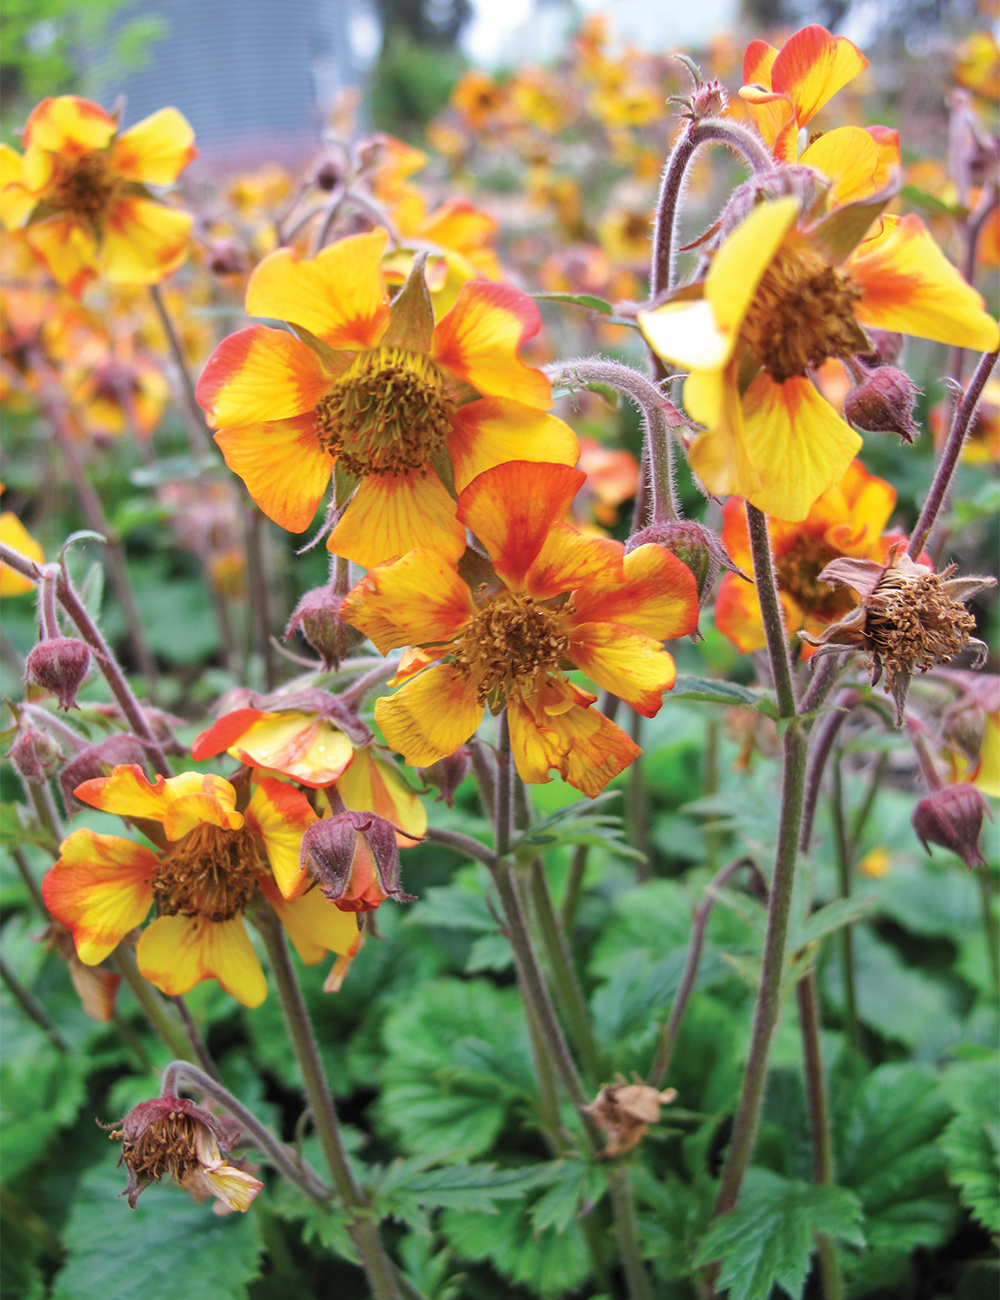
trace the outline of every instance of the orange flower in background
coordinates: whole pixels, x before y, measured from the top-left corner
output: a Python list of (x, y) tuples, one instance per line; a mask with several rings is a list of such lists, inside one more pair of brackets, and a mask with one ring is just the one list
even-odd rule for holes
[(436, 324), (423, 275), (416, 271), (390, 305), (380, 264), (388, 233), (379, 229), (334, 243), (309, 262), (283, 248), (265, 259), (252, 275), (245, 304), (248, 314), (290, 321), (295, 333), (257, 325), (231, 336), (217, 348), (201, 376), (197, 391), (229, 468), (241, 476), (259, 508), (283, 528), (297, 532), (309, 527), (335, 468), (358, 487), (327, 542), (331, 551), (368, 567), (420, 545), (457, 560), (466, 544), (449, 486), (460, 492), (480, 471), (512, 458), (574, 464), (579, 448), (573, 431), (550, 413), (551, 387), (543, 374), (519, 360), (519, 347), (540, 328), (540, 316), (530, 297), (509, 286), (478, 281), (463, 284), (454, 307)]
[(458, 515), (490, 553), (496, 578), (471, 592), (453, 564), (440, 554), (420, 549), (371, 571), (344, 600), (343, 616), (370, 636), (380, 651), (414, 646), (394, 680), (402, 689), (376, 703), (375, 716), (388, 742), (409, 765), (426, 766), (456, 751), (477, 729), (487, 704), (494, 713), (507, 706), (514, 763), (525, 782), (548, 782), (551, 769), (592, 797), (641, 752), (625, 733), (592, 707), (597, 697), (571, 682), (565, 672), (575, 667), (646, 716), (655, 716), (675, 678), (674, 663), (661, 641), (691, 632), (697, 624), (698, 605), (694, 576), (674, 555), (652, 544), (625, 555), (622, 543), (582, 534), (561, 520), (586, 476), (564, 465), (511, 462), (480, 473), (459, 496)]
[(272, 903), (302, 960), (311, 965), (330, 952), (351, 955), (357, 943), (357, 928), (315, 888), (309, 889), (299, 857), (303, 832), (317, 819), (303, 793), (276, 779), (261, 779), (244, 811), (237, 811), (235, 787), (218, 776), (189, 772), (150, 784), (138, 765), (115, 766), (110, 776), (84, 782), (73, 791), (79, 800), (147, 827), (160, 844), (158, 851), (118, 836), (77, 829), (62, 842), (60, 857), (43, 882), (43, 896), (52, 915), (72, 930), (78, 956), (87, 965), (97, 965), (157, 906), (158, 915), (139, 938), (136, 955), (142, 975), (168, 995), (181, 995), (203, 979), (214, 978), (243, 1005), (258, 1006), (266, 995), (266, 980), (242, 917), (259, 890)]
[[(844, 555), (884, 563), (896, 535), (882, 534), (895, 507), (896, 493), (890, 484), (867, 473), (859, 461), (854, 460), (838, 485), (828, 490), (814, 504), (805, 520), (796, 524), (769, 517), (767, 521), (787, 632), (793, 634), (804, 628), (813, 634), (846, 614), (857, 600), (846, 588), (836, 588), (818, 580), (818, 575), (830, 560)], [(766, 643), (761, 612), (755, 586), (730, 572), (721, 581), (716, 602), (716, 626), (743, 654), (763, 648)], [(753, 567), (743, 499), (731, 497), (723, 507), (723, 542), (733, 562), (748, 573)]]
[(156, 284), (176, 269), (187, 255), (193, 216), (153, 200), (145, 186), (169, 186), (196, 155), (191, 127), (176, 109), (166, 107), (122, 133), (116, 117), (89, 101), (73, 95), (45, 99), (31, 112), (23, 132), (24, 155), (0, 145), (0, 220), (8, 231), (24, 226), (26, 243), (61, 285), (78, 297), (88, 282), (99, 275), (117, 284)]
[[(18, 551), (30, 559), (40, 563), (44, 563), (44, 554), (41, 546), (28, 532), (16, 515), (11, 511), (5, 511), (0, 514), (0, 542)], [(33, 590), (36, 585), (33, 580), (13, 570), (8, 566), (0, 563), (0, 597), (16, 595)]]
[[(870, 351), (863, 325), (985, 351), (997, 348), (1000, 332), (979, 297), (941, 253), (918, 216), (880, 216), (861, 200), (843, 205), (811, 225), (800, 221), (798, 198), (761, 201), (716, 252), (698, 299), (682, 298), (638, 315), (645, 336), (658, 356), (689, 370), (682, 396), (689, 415), (707, 427), (690, 448), (690, 465), (710, 493), (740, 495), (768, 514), (793, 522), (803, 520), (818, 497), (842, 478), (862, 441), (815, 389), (809, 374), (829, 358)], [(873, 233), (858, 242), (870, 222)]]

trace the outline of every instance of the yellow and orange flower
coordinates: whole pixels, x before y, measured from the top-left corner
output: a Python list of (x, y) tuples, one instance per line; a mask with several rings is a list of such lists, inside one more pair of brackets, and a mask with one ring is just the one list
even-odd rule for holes
[[(918, 217), (882, 215), (862, 199), (852, 200), (810, 225), (799, 219), (799, 199), (789, 197), (763, 201), (731, 233), (716, 253), (698, 299), (682, 298), (638, 315), (644, 334), (659, 357), (689, 369), (682, 396), (688, 413), (707, 428), (691, 445), (690, 464), (710, 493), (740, 495), (768, 514), (792, 522), (803, 520), (818, 497), (842, 478), (862, 441), (815, 389), (809, 373), (831, 356), (848, 356), (871, 349), (861, 326), (886, 329), (984, 351), (997, 348), (1000, 332), (984, 308), (982, 298), (944, 257)], [(858, 242), (870, 222), (875, 222), (871, 235)]]
[(390, 305), (380, 264), (388, 233), (379, 229), (341, 240), (306, 262), (284, 248), (265, 259), (252, 275), (245, 302), (248, 314), (290, 321), (295, 333), (257, 325), (229, 337), (215, 350), (199, 381), (198, 394), (229, 467), (242, 477), (253, 499), (272, 520), (292, 532), (308, 528), (334, 471), (359, 484), (328, 541), (329, 550), (367, 567), (421, 546), (456, 560), (466, 545), (449, 486), (460, 492), (483, 469), (512, 458), (574, 463), (579, 452), (576, 437), (562, 421), (547, 413), (552, 393), (546, 376), (519, 360), (518, 349), (541, 325), (536, 305), (524, 293), (504, 284), (472, 281), (463, 285), (453, 308), (436, 324), (423, 276), (417, 270)]
[(61, 285), (78, 297), (89, 281), (99, 275), (116, 284), (157, 284), (179, 266), (187, 255), (193, 215), (155, 201), (145, 187), (171, 185), (196, 154), (191, 127), (176, 109), (166, 107), (120, 133), (117, 118), (91, 102), (73, 95), (45, 99), (31, 112), (23, 132), (24, 155), (0, 145), (0, 219), (7, 230), (24, 227), (26, 243)]
[(287, 783), (268, 777), (259, 782), (243, 812), (236, 810), (237, 790), (221, 777), (192, 772), (150, 783), (138, 765), (120, 765), (108, 776), (84, 782), (73, 792), (80, 801), (127, 818), (147, 830), (160, 847), (156, 851), (131, 840), (80, 828), (63, 840), (60, 857), (43, 882), (43, 896), (52, 915), (72, 931), (79, 959), (89, 966), (101, 962), (157, 905), (158, 917), (141, 933), (136, 952), (140, 973), (165, 993), (179, 996), (204, 979), (215, 977), (224, 989), (248, 1007), (259, 1005), (266, 995), (266, 981), (242, 916), (259, 892), (272, 904), (302, 960), (311, 965), (333, 952), (351, 956), (359, 939), (356, 924), (309, 885), (299, 858), (303, 833), (317, 818), (304, 795)]
[[(886, 563), (891, 542), (899, 540), (898, 535), (882, 534), (895, 507), (896, 493), (890, 484), (867, 473), (859, 461), (854, 460), (839, 484), (825, 492), (814, 504), (805, 520), (796, 524), (768, 517), (778, 587), (789, 635), (804, 629), (814, 634), (846, 614), (857, 601), (852, 592), (819, 581), (818, 575), (829, 561), (842, 555)], [(732, 572), (722, 578), (716, 601), (716, 626), (743, 654), (763, 648), (766, 644), (760, 607), (755, 587)], [(731, 497), (723, 509), (723, 542), (734, 563), (749, 573), (753, 567), (743, 499)]]
[(478, 728), (486, 704), (496, 713), (506, 705), (515, 765), (525, 782), (547, 783), (552, 769), (587, 795), (594, 796), (642, 751), (616, 726), (591, 707), (597, 698), (565, 676), (573, 666), (647, 716), (654, 716), (675, 679), (675, 666), (661, 641), (691, 632), (697, 624), (698, 604), (694, 576), (674, 555), (652, 544), (625, 555), (621, 542), (582, 534), (561, 520), (586, 476), (564, 465), (510, 462), (480, 473), (459, 496), (458, 516), (488, 550), (496, 577), (471, 592), (453, 563), (434, 551), (420, 549), (371, 571), (344, 600), (343, 616), (370, 636), (380, 651), (412, 646), (392, 684), (404, 683), (396, 695), (379, 699), (374, 714), (388, 742), (412, 766), (426, 766), (454, 752)]
[[(41, 546), (29, 533), (13, 511), (5, 511), (0, 514), (0, 542), (16, 550), (37, 563), (44, 563), (44, 554)], [(33, 580), (12, 569), (7, 565), (0, 563), (0, 597), (20, 594), (33, 590), (36, 585)]]

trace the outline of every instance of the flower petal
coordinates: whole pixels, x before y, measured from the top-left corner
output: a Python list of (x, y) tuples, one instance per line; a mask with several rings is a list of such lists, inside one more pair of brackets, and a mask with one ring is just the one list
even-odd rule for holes
[(651, 311), (639, 311), (637, 320), (647, 341), (658, 356), (679, 366), (711, 371), (719, 371), (728, 361), (735, 343), (733, 331), (723, 332), (711, 305), (705, 299), (693, 301), (669, 302)]
[(116, 119), (95, 103), (77, 96), (67, 95), (43, 99), (29, 115), (22, 134), (24, 148), (33, 147), (74, 158), (88, 152), (105, 148), (110, 142), (118, 128)]
[(380, 698), (375, 704), (375, 718), (391, 748), (400, 752), (408, 766), (425, 766), (450, 755), (474, 733), (483, 716), (483, 705), (478, 703), (466, 679), (452, 665), (436, 665), (403, 685), (393, 696)]
[(24, 230), (24, 239), (31, 250), (48, 268), (55, 279), (74, 297), (79, 298), (88, 282), (96, 276), (97, 245), (93, 235), (72, 217), (56, 217), (32, 224)]
[(787, 93), (793, 102), (798, 128), (806, 125), (832, 96), (868, 66), (868, 61), (858, 48), (845, 37), (832, 35), (816, 23), (798, 30), (781, 48), (771, 68), (771, 85), (774, 90)]
[(191, 747), (192, 758), (198, 762), (215, 756), (229, 749), (245, 734), (256, 720), (270, 716), (263, 710), (248, 708), (235, 710), (226, 714), (196, 738)]
[(607, 574), (588, 583), (574, 592), (572, 626), (581, 623), (606, 623), (623, 624), (659, 641), (688, 634), (697, 627), (699, 607), (696, 581), (690, 570), (673, 553), (653, 543), (640, 546), (624, 556), (622, 577)]
[(547, 409), (551, 404), (551, 386), (542, 371), (525, 365), (517, 355), (520, 347), (540, 330), (541, 320), (537, 306), (526, 294), (508, 284), (480, 281), (463, 283), (455, 304), (438, 324), (434, 332), (431, 356), (443, 367), (470, 384), (483, 396), (505, 397), (537, 409)]
[(110, 283), (139, 285), (156, 284), (163, 280), (185, 260), (189, 251), (193, 215), (143, 198), (130, 196), (120, 200), (113, 206), (104, 223), (98, 258), (100, 272)]
[(528, 571), (540, 553), (547, 535), (554, 524), (562, 520), (586, 477), (582, 472), (564, 465), (526, 462), (507, 462), (480, 474), (460, 493), (457, 511), (459, 520), (469, 528), (487, 549), (497, 573), (508, 586), (517, 591), (523, 588)]
[(380, 565), (370, 571), (347, 596), (341, 608), (341, 617), (370, 637), (382, 654), (405, 646), (450, 641), (476, 611), (468, 588), (453, 565), (435, 551), (419, 549), (411, 551), (395, 562)]
[(192, 128), (186, 119), (176, 108), (167, 107), (148, 116), (127, 130), (115, 140), (112, 150), (112, 163), (114, 171), (121, 177), (136, 182), (161, 186), (171, 185), (182, 171), (197, 155)]
[(718, 589), (715, 606), (715, 623), (717, 628), (742, 653), (750, 653), (764, 648), (766, 643), (761, 610), (754, 585), (728, 572), (723, 577)]
[[(44, 563), (44, 552), (39, 543), (30, 535), (21, 522), (13, 512), (7, 511), (0, 514), (0, 542), (18, 551), (23, 555), (39, 563)], [(36, 584), (32, 579), (23, 576), (6, 565), (0, 565), (0, 596), (8, 596), (32, 590)]]
[(551, 780), (549, 773), (553, 768), (569, 783), (589, 797), (596, 797), (609, 781), (627, 767), (642, 751), (622, 730), (595, 709), (574, 704), (564, 711), (556, 713), (537, 706), (533, 708), (521, 699), (512, 699), (508, 705), (512, 750), (516, 768), (522, 779), (530, 783), (545, 783)]
[[(786, 234), (795, 222), (799, 206), (797, 198), (791, 196), (759, 204), (725, 241), (714, 258), (705, 280), (704, 295), (713, 312), (718, 327), (725, 336), (734, 339), (759, 284)], [(710, 369), (714, 367), (697, 365), (697, 369)]]
[(750, 41), (745, 51), (742, 67), (742, 80), (744, 85), (756, 84), (771, 90), (771, 70), (779, 52), (778, 48), (761, 39)]
[(843, 126), (824, 133), (808, 146), (799, 159), (800, 164), (811, 168), (833, 181), (829, 197), (837, 205), (870, 196), (883, 187), (884, 164), (879, 148), (869, 132), (855, 126)]
[(805, 378), (793, 377), (779, 384), (761, 370), (743, 398), (746, 446), (751, 460), (760, 474), (763, 486), (757, 491), (740, 493), (766, 513), (792, 522), (804, 519), (817, 498), (842, 477), (863, 442)]
[(230, 335), (216, 348), (204, 369), (197, 385), (197, 399), (205, 410), (208, 423), (214, 428), (250, 425), (263, 421), (275, 421), (312, 413), (332, 384), (315, 351), (286, 331), (258, 325)]
[(407, 847), (427, 833), (427, 813), (419, 798), (410, 788), (394, 764), (376, 757), (366, 748), (358, 751), (354, 762), (337, 783), (337, 787), (348, 811), (372, 811), (407, 834), (396, 834), (399, 847)]
[(246, 311), (248, 315), (287, 321), (300, 326), (337, 349), (365, 349), (375, 346), (384, 334), (389, 321), (389, 304), (380, 264), (388, 233), (381, 227), (366, 233), (346, 237), (324, 248), (314, 259), (302, 261), (292, 249), (281, 248), (264, 258), (255, 269), (247, 286)]
[(354, 750), (350, 740), (335, 724), (327, 719), (300, 713), (266, 713), (249, 728), (230, 752), (247, 764), (281, 773), (310, 788), (322, 788), (337, 781), (353, 760)]
[(224, 1162), (208, 1168), (199, 1168), (193, 1175), (187, 1175), (181, 1180), (183, 1185), (189, 1177), (198, 1184), (198, 1190), (205, 1190), (231, 1211), (246, 1212), (259, 1192), (263, 1189), (264, 1183), (245, 1171)]
[(306, 830), (317, 818), (305, 795), (289, 783), (272, 778), (263, 778), (257, 786), (245, 811), (246, 825), (263, 841), (276, 883), (283, 897), (294, 898), (305, 876), (305, 869), (300, 860), (302, 838)]
[[(170, 778), (159, 776), (151, 784), (140, 766), (123, 764), (115, 767), (109, 776), (89, 780), (76, 787), (73, 794), (83, 802), (107, 812), (130, 818), (149, 818), (165, 824), (175, 803), (204, 796), (212, 807), (206, 807), (206, 819), (212, 824), (229, 829), (238, 829), (242, 824), (242, 816), (235, 811), (236, 794), (229, 782), (213, 774), (186, 772)], [(177, 839), (194, 825), (196, 821), (177, 834), (167, 837)], [(174, 825), (180, 824), (174, 814)]]
[(72, 930), (78, 957), (87, 965), (96, 965), (112, 952), (124, 936), (143, 922), (153, 902), (152, 883), (159, 869), (159, 859), (152, 850), (122, 837), (98, 834), (85, 827), (71, 833), (61, 844), (60, 858), (43, 879), (42, 892), (46, 905), (53, 916)]
[(580, 454), (579, 442), (574, 432), (561, 420), (550, 414), (502, 397), (491, 397), (467, 404), (453, 414), (451, 431), (445, 439), (453, 464), (456, 489), (460, 492), (480, 473), (506, 461), (547, 462), (575, 466)]
[[(745, 497), (762, 486), (762, 476), (748, 454), (742, 406), (736, 384), (734, 365), (729, 366), (718, 389), (720, 404), (717, 420), (708, 421), (712, 426), (708, 432), (697, 437), (689, 451), (689, 465), (709, 493), (720, 495), (738, 494)], [(685, 404), (687, 404), (687, 387), (698, 377), (697, 373), (690, 376), (685, 385)]]
[(792, 163), (796, 161), (798, 129), (795, 117), (795, 108), (789, 95), (751, 85), (742, 85), (739, 95), (756, 127), (778, 161)]
[(252, 945), (242, 917), (235, 917), (225, 922), (213, 922), (204, 918), (175, 915), (157, 918), (142, 934), (136, 952), (138, 966), (143, 976), (168, 996), (181, 996), (203, 979), (215, 978), (226, 992), (248, 1007), (256, 1007), (265, 1000), (267, 987), (262, 967)]
[(465, 529), (457, 520), (454, 502), (435, 473), (430, 469), (399, 474), (372, 475), (363, 479), (342, 517), (327, 541), (328, 550), (368, 568), (418, 548), (434, 549), (448, 559), (457, 560), (466, 549)]
[(1000, 345), (1000, 333), (996, 322), (986, 313), (983, 300), (942, 253), (920, 218), (913, 214), (902, 217), (883, 215), (881, 232), (859, 245), (844, 268), (862, 295), (854, 310), (862, 325), (905, 333), (960, 347), (992, 352)]
[(0, 143), (0, 221), (6, 230), (12, 230), (22, 225), (38, 202), (38, 194), (26, 184), (24, 178), (24, 162), (22, 156), (6, 144)]
[(214, 435), (228, 467), (242, 479), (250, 495), (264, 514), (281, 527), (291, 532), (301, 532), (309, 527), (329, 483), (334, 463), (316, 436), (314, 416), (311, 412), (294, 418), (218, 430)]
[(672, 688), (676, 679), (676, 670), (673, 659), (663, 648), (660, 641), (624, 625), (605, 622), (574, 623), (571, 632), (567, 657), (597, 685), (612, 692), (645, 716), (654, 717), (661, 707), (663, 691)]
[(357, 921), (357, 913), (340, 909), (323, 894), (319, 887), (313, 887), (297, 898), (287, 901), (275, 892), (265, 888), (266, 893), (301, 960), (307, 965), (313, 965), (324, 959), (329, 951), (345, 956), (353, 956), (358, 949), (360, 936)]
[(623, 572), (624, 545), (614, 539), (581, 532), (570, 524), (558, 521), (549, 530), (524, 580), (525, 591), (535, 600), (546, 600), (567, 591), (573, 591), (594, 581), (615, 581), (621, 579)]

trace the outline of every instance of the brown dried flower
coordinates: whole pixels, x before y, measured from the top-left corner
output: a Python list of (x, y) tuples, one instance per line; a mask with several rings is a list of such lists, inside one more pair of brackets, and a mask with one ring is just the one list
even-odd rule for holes
[(597, 1159), (608, 1159), (625, 1154), (636, 1146), (645, 1135), (650, 1124), (658, 1122), (660, 1106), (675, 1100), (676, 1089), (661, 1091), (642, 1082), (638, 1075), (633, 1075), (634, 1082), (630, 1084), (619, 1074), (615, 1083), (602, 1086), (593, 1102), (581, 1108), (608, 1137), (607, 1145), (598, 1154)]

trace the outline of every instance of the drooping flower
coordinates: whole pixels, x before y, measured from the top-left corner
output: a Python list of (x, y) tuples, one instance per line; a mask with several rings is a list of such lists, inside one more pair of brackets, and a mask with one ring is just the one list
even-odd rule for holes
[(593, 797), (641, 751), (622, 731), (591, 706), (597, 699), (565, 675), (573, 666), (647, 716), (655, 716), (676, 675), (673, 661), (661, 641), (689, 633), (697, 623), (698, 602), (693, 575), (672, 554), (652, 544), (625, 555), (622, 543), (583, 534), (561, 522), (585, 475), (564, 465), (510, 462), (479, 474), (459, 496), (458, 516), (488, 551), (494, 570), (471, 592), (454, 564), (435, 552), (417, 548), (398, 561), (377, 566), (348, 594), (343, 613), (383, 651), (411, 646), (393, 683), (403, 683), (399, 692), (376, 702), (375, 716), (387, 740), (411, 766), (426, 766), (452, 753), (475, 732), (487, 704), (494, 713), (506, 706), (515, 765), (524, 781), (550, 781), (550, 770)]
[(164, 108), (121, 133), (117, 118), (88, 100), (68, 95), (42, 100), (29, 115), (23, 134), (24, 155), (0, 145), (0, 219), (8, 231), (24, 226), (26, 243), (60, 283), (78, 298), (89, 281), (99, 275), (116, 284), (158, 284), (186, 258), (193, 215), (153, 200), (146, 186), (169, 186), (196, 155), (191, 127), (175, 108)]
[[(917, 216), (878, 216), (882, 201), (849, 203), (811, 224), (799, 218), (799, 199), (788, 197), (761, 202), (726, 239), (714, 257), (698, 299), (676, 300), (638, 316), (644, 333), (658, 356), (689, 369), (682, 396), (689, 415), (707, 427), (690, 448), (690, 464), (710, 493), (740, 495), (766, 513), (791, 522), (803, 520), (818, 497), (842, 478), (862, 441), (815, 389), (808, 375), (826, 359), (871, 350), (862, 325), (904, 332), (959, 346), (989, 351), (1000, 343), (998, 325), (986, 314), (981, 297), (943, 256)], [(873, 220), (873, 234), (859, 242)]]
[[(777, 583), (789, 635), (805, 629), (814, 635), (851, 610), (857, 601), (847, 588), (833, 588), (818, 577), (828, 563), (842, 555), (885, 563), (890, 547), (899, 537), (882, 533), (895, 507), (896, 493), (890, 484), (866, 472), (860, 462), (855, 459), (838, 485), (827, 490), (813, 505), (804, 521), (795, 524), (769, 517), (767, 523), (774, 559)], [(716, 626), (743, 654), (763, 648), (766, 644), (761, 611), (754, 585), (733, 574), (726, 574), (720, 584), (716, 605)], [(753, 569), (744, 500), (732, 497), (723, 507), (723, 541), (732, 560), (749, 573)]]
[(128, 839), (80, 828), (63, 840), (60, 857), (43, 882), (43, 896), (52, 915), (72, 930), (78, 956), (88, 966), (101, 962), (131, 930), (141, 925), (155, 902), (159, 914), (139, 937), (136, 954), (140, 972), (167, 995), (181, 995), (203, 979), (216, 978), (225, 990), (247, 1006), (258, 1006), (266, 995), (266, 980), (242, 917), (260, 892), (269, 900), (306, 964), (321, 961), (328, 951), (351, 954), (357, 942), (357, 929), (307, 881), (299, 857), (302, 834), (317, 819), (303, 793), (272, 777), (260, 780), (243, 812), (237, 811), (235, 787), (218, 776), (189, 772), (150, 784), (139, 766), (116, 766), (111, 775), (84, 782), (73, 793), (84, 803), (127, 818), (156, 839), (157, 851)]
[(513, 458), (574, 464), (579, 448), (571, 429), (548, 413), (552, 393), (546, 376), (519, 360), (518, 348), (540, 328), (538, 309), (524, 293), (502, 283), (466, 282), (451, 310), (437, 324), (420, 266), (390, 305), (380, 264), (388, 233), (379, 229), (335, 242), (309, 262), (282, 248), (262, 261), (251, 278), (245, 303), (248, 314), (290, 321), (293, 333), (257, 325), (229, 337), (216, 349), (199, 382), (198, 395), (229, 467), (242, 477), (252, 497), (269, 517), (291, 532), (308, 528), (333, 473), (358, 488), (327, 542), (333, 552), (368, 567), (420, 545), (457, 560), (466, 542), (449, 488), (459, 491), (485, 468)]

